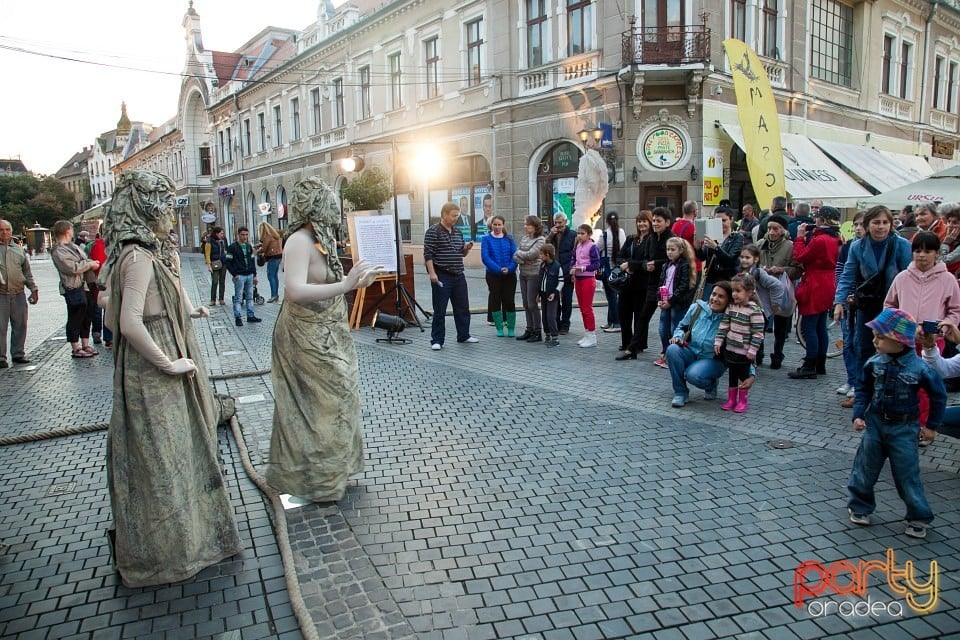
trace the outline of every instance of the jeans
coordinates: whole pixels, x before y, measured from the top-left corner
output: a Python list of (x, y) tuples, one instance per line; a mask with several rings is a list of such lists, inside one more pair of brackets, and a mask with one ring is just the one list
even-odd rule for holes
[(211, 304), (218, 300), (223, 303), (225, 295), (225, 283), (227, 271), (224, 267), (220, 269), (211, 271), (211, 287), (210, 300)]
[(570, 327), (570, 322), (572, 310), (574, 286), (573, 277), (566, 269), (563, 274), (564, 281), (561, 291), (560, 303), (558, 311), (558, 328), (562, 331), (568, 331)]
[(438, 283), (431, 283), (433, 310), (431, 329), (431, 344), (443, 345), (445, 338), (445, 317), (448, 303), (452, 303), (454, 319), (457, 332), (457, 341), (462, 342), (470, 338), (470, 317), (468, 292), (466, 278), (463, 273), (457, 275), (441, 272), (437, 272)]
[(687, 383), (706, 391), (716, 391), (719, 379), (723, 374), (726, 367), (722, 361), (714, 358), (700, 359), (690, 347), (686, 347), (671, 343), (666, 350), (666, 359), (671, 378), (674, 394), (686, 397), (690, 394)]
[(246, 313), (248, 317), (254, 316), (253, 289), (254, 285), (253, 281), (255, 276), (251, 274), (245, 275), (235, 276), (234, 286), (233, 311), (236, 318), (240, 318), (242, 308), (241, 303), (245, 298), (246, 302)]
[(842, 356), (846, 372), (846, 383), (855, 389), (857, 383), (857, 379), (860, 362), (857, 353), (858, 349), (855, 320), (855, 316), (845, 305), (845, 315), (839, 321), (841, 325), (843, 343)]
[(801, 332), (805, 342), (806, 351), (805, 358), (811, 361), (816, 361), (816, 359), (825, 357), (828, 349), (829, 337), (827, 331), (827, 311), (821, 313), (801, 316), (800, 324)]
[(619, 293), (608, 285), (604, 277), (602, 284), (607, 303), (607, 324), (613, 326), (619, 326), (620, 322), (619, 315)]
[(282, 259), (280, 256), (278, 256), (267, 260), (267, 275), (271, 293), (271, 298), (277, 298), (279, 295), (279, 281), (278, 274)]
[(593, 309), (593, 299), (596, 288), (596, 278), (591, 276), (589, 277), (581, 277), (575, 279), (575, 289), (584, 327), (587, 332), (594, 332), (596, 328), (595, 316)]
[(874, 313), (866, 313), (862, 310), (856, 312), (856, 320), (854, 329), (855, 335), (857, 354), (857, 380), (856, 389), (862, 388), (863, 382), (864, 366), (869, 358), (875, 355), (876, 351), (873, 342), (873, 331), (864, 324), (870, 321), (878, 314)]
[(944, 413), (942, 426), (937, 431), (938, 435), (946, 435), (960, 440), (960, 406), (949, 406), (945, 409)]
[(92, 292), (85, 289), (85, 295), (87, 302), (88, 313), (91, 323), (91, 329), (93, 333), (98, 335), (102, 334), (103, 324), (103, 310), (99, 307), (97, 302), (99, 290)]
[(669, 341), (688, 309), (688, 305), (683, 307), (672, 306), (670, 308), (664, 309), (660, 308), (659, 328), (659, 332), (662, 348), (662, 352), (665, 353), (669, 345)]
[(525, 313), (525, 330), (538, 336), (541, 332), (541, 323), (540, 310), (538, 309), (539, 287), (539, 276), (529, 276), (519, 275), (519, 285), (521, 294), (521, 298)]
[(882, 470), (885, 460), (889, 457), (892, 474), (897, 491), (906, 506), (906, 517), (907, 522), (930, 523), (934, 517), (925, 496), (919, 468), (918, 437), (919, 425), (916, 420), (896, 423), (885, 421), (869, 410), (865, 416), (866, 427), (857, 450), (848, 485), (849, 496), (848, 507), (854, 514), (867, 515), (873, 513), (876, 507), (874, 487)]
[(15, 358), (25, 358), (25, 342), (27, 330), (28, 310), (27, 296), (22, 292), (10, 295), (0, 293), (0, 359), (6, 360), (7, 352), (7, 332), (9, 327), (11, 333), (10, 338), (10, 355)]

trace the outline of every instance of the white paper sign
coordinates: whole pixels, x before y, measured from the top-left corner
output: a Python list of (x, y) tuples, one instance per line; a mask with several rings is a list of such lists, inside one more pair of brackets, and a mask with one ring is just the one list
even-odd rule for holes
[(353, 216), (353, 221), (355, 228), (357, 251), (360, 260), (367, 260), (372, 266), (382, 266), (386, 272), (396, 272), (398, 266), (396, 253), (397, 249), (393, 217), (389, 215), (377, 215), (361, 216)]

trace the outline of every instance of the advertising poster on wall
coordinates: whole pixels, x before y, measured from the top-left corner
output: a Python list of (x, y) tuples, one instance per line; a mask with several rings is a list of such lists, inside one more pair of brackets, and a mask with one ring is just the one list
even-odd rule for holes
[(474, 217), (475, 231), (474, 240), (481, 240), (489, 231), (489, 222), (494, 214), (493, 199), (492, 190), (489, 184), (474, 186)]
[(455, 228), (460, 231), (463, 236), (465, 242), (469, 241), (472, 237), (472, 227), (471, 223), (472, 219), (472, 209), (470, 201), (470, 187), (459, 187), (451, 189), (451, 201), (457, 205), (459, 209), (459, 215), (455, 224)]
[(568, 226), (572, 224), (574, 209), (574, 194), (576, 186), (576, 178), (571, 177), (555, 179), (553, 183), (553, 215), (560, 213), (566, 214)]
[(723, 178), (723, 151), (719, 148), (703, 147), (703, 204), (706, 206), (717, 206), (724, 197)]

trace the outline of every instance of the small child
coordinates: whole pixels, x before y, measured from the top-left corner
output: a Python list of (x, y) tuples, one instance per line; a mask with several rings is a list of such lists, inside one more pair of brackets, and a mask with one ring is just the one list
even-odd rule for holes
[(886, 308), (874, 319), (865, 325), (874, 332), (873, 344), (878, 352), (865, 363), (862, 387), (856, 389), (854, 408), (853, 429), (864, 432), (857, 450), (847, 489), (849, 493), (848, 510), (850, 522), (860, 525), (870, 525), (870, 515), (876, 508), (874, 487), (886, 459), (890, 460), (891, 470), (898, 493), (906, 506), (906, 535), (923, 539), (934, 516), (926, 499), (920, 474), (917, 433), (919, 428), (918, 392), (921, 388), (928, 394), (930, 409), (926, 427), (921, 430), (921, 437), (932, 442), (942, 422), (946, 401), (946, 393), (941, 377), (916, 355), (915, 349), (916, 321), (910, 314), (899, 309)]
[(541, 262), (539, 269), (539, 291), (541, 304), (542, 322), (545, 333), (545, 344), (550, 347), (559, 345), (558, 334), (557, 312), (559, 304), (560, 292), (563, 285), (563, 276), (559, 263), (555, 260), (556, 250), (552, 244), (546, 243), (540, 247), (539, 254)]
[(595, 319), (593, 308), (593, 299), (596, 288), (596, 274), (601, 265), (599, 251), (592, 239), (592, 227), (588, 224), (581, 224), (578, 228), (576, 234), (576, 242), (572, 256), (570, 274), (574, 279), (574, 287), (585, 330), (585, 336), (578, 342), (578, 346), (586, 348), (596, 347), (597, 343)]
[[(780, 280), (759, 267), (760, 255), (759, 248), (751, 244), (743, 247), (740, 254), (740, 271), (753, 277), (757, 286), (757, 295), (766, 320), (766, 325), (772, 332), (774, 324), (774, 317), (781, 314), (788, 305), (785, 289)], [(782, 362), (786, 331), (781, 335), (775, 335), (774, 351), (770, 362)], [(762, 342), (755, 361), (758, 366), (763, 363), (764, 346)]]
[(665, 354), (671, 338), (679, 323), (686, 313), (695, 294), (697, 274), (692, 248), (684, 239), (675, 236), (666, 239), (666, 248), (667, 260), (661, 268), (659, 298), (658, 306), (660, 310), (659, 331), (662, 349), (661, 355), (653, 364), (667, 369)]
[(751, 376), (751, 367), (764, 336), (765, 321), (761, 307), (755, 300), (756, 285), (753, 278), (746, 274), (739, 274), (731, 280), (732, 291), (732, 300), (720, 322), (714, 343), (715, 353), (722, 356), (728, 368), (729, 384), (727, 402), (721, 406), (722, 410), (744, 413), (748, 407), (749, 385), (743, 385)]

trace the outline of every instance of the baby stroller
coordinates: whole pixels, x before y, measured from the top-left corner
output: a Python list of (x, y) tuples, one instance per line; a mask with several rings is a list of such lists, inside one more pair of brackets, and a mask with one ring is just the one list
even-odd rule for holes
[(265, 305), (265, 298), (259, 294), (258, 289), (256, 285), (254, 285), (253, 292), (253, 300), (256, 305)]

